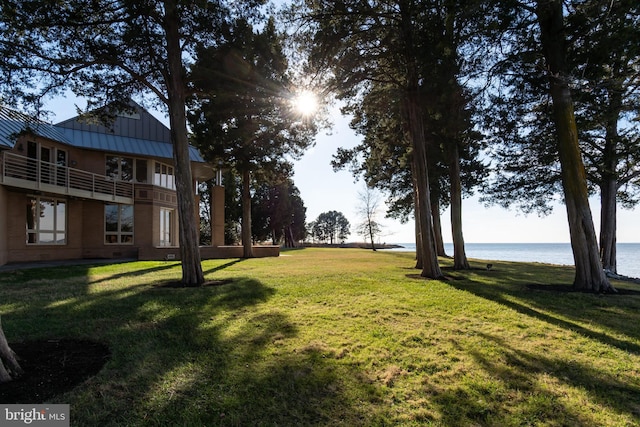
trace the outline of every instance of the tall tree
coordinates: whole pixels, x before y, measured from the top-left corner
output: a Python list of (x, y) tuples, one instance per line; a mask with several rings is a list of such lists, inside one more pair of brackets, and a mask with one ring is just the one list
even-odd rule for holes
[[(625, 1), (608, 2), (591, 0), (565, 2), (565, 31), (570, 42), (567, 46), (567, 54), (578, 135), (586, 170), (590, 193), (600, 192), (601, 204), (600, 229), (600, 256), (604, 268), (615, 272), (616, 201), (624, 207), (633, 207), (638, 201), (640, 137), (637, 127), (629, 124), (640, 108), (640, 88), (637, 82), (640, 39), (639, 15), (637, 2)], [(545, 214), (551, 211), (551, 204), (562, 192), (559, 158), (557, 152), (549, 90), (549, 81), (537, 61), (541, 49), (533, 22), (529, 22), (517, 42), (517, 48), (500, 64), (507, 67), (500, 72), (501, 87), (508, 88), (492, 99), (486, 118), (491, 119), (487, 129), (496, 129), (493, 138), (504, 142), (492, 147), (496, 167), (495, 179), (483, 198), (488, 201), (496, 201), (506, 206), (515, 204), (526, 212), (537, 212)]]
[(294, 159), (301, 155), (304, 149), (311, 145), (315, 130), (314, 122), (295, 115), (292, 110), (291, 97), (294, 89), (287, 73), (288, 65), (282, 47), (282, 36), (278, 34), (272, 19), (266, 22), (262, 32), (256, 32), (247, 20), (239, 19), (224, 31), (225, 40), (217, 46), (198, 52), (198, 60), (192, 73), (198, 92), (193, 101), (195, 108), (190, 118), (196, 144), (208, 159), (222, 162), (234, 168), (242, 178), (242, 238), (245, 257), (253, 257), (251, 215), (251, 178), (255, 172), (281, 174), (283, 170), (290, 168), (287, 158)]
[[(204, 281), (197, 242), (199, 233), (194, 215), (196, 211), (189, 157), (185, 103), (190, 90), (187, 77), (188, 62), (196, 54), (196, 47), (214, 43), (220, 28), (233, 12), (227, 4), (218, 1), (140, 0), (70, 0), (63, 3), (53, 0), (6, 0), (1, 9), (0, 46), (3, 96), (5, 100), (19, 96), (38, 102), (46, 96), (70, 87), (77, 95), (88, 99), (88, 109), (116, 102), (123, 103), (134, 94), (153, 95), (157, 105), (163, 105), (168, 113), (174, 150), (183, 284), (196, 287)], [(234, 2), (233, 10), (238, 14), (256, 10), (261, 0)]]
[(413, 171), (415, 175), (416, 216), (420, 239), (416, 239), (423, 255), (421, 276), (435, 278), (442, 277), (435, 249), (432, 221), (426, 144), (421, 99), (421, 77), (418, 57), (428, 48), (416, 34), (427, 8), (413, 0), (361, 2), (353, 0), (337, 2), (327, 1), (307, 1), (306, 17), (313, 27), (313, 59), (315, 67), (328, 67), (333, 74), (332, 89), (336, 90), (341, 98), (359, 102), (362, 94), (366, 93), (374, 82), (393, 86), (400, 102), (403, 117), (412, 151)]
[(540, 28), (540, 36), (550, 88), (550, 93), (553, 103), (553, 117), (557, 134), (557, 145), (561, 168), (562, 182), (576, 272), (574, 280), (574, 287), (579, 290), (595, 292), (605, 292), (616, 291), (609, 282), (603, 270), (599, 257), (598, 245), (588, 199), (586, 174), (581, 155), (570, 87), (564, 17), (562, 0), (538, 0), (535, 5), (535, 12)]
[(567, 26), (573, 41), (569, 47), (569, 56), (574, 73), (576, 114), (580, 139), (587, 170), (587, 178), (600, 192), (600, 256), (604, 268), (615, 273), (617, 269), (616, 254), (616, 231), (617, 201), (624, 207), (633, 207), (638, 203), (640, 194), (640, 128), (629, 124), (640, 113), (640, 85), (638, 81), (640, 74), (640, 6), (637, 1), (619, 0), (614, 2), (590, 0), (575, 2), (567, 19)]
[(430, 144), (439, 151), (437, 157), (446, 166), (450, 196), (449, 200), (454, 251), (454, 269), (468, 269), (469, 265), (466, 257), (462, 227), (463, 161), (465, 157), (473, 162), (473, 169), (468, 169), (472, 174), (467, 174), (467, 190), (478, 184), (477, 175), (485, 166), (477, 160), (480, 136), (477, 132), (473, 132), (471, 92), (459, 82), (463, 77), (462, 65), (465, 61), (472, 62), (473, 55), (463, 61), (460, 50), (469, 51), (470, 40), (474, 40), (485, 31), (483, 20), (478, 18), (479, 6), (476, 2), (466, 2), (463, 8), (458, 0), (442, 0), (429, 17), (429, 23), (421, 33), (431, 47), (429, 58), (423, 58), (422, 65), (425, 78), (424, 86), (425, 94), (425, 126)]

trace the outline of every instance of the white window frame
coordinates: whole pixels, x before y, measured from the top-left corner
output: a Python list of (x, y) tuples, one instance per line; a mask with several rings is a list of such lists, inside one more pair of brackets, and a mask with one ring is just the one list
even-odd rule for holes
[(169, 189), (174, 190), (176, 189), (175, 180), (175, 168), (171, 165), (156, 161), (155, 160), (153, 168), (153, 185), (154, 185)]
[(160, 208), (159, 217), (159, 230), (160, 234), (159, 245), (162, 246), (173, 246), (174, 232), (174, 223), (175, 211), (174, 209)]
[[(25, 219), (26, 239), (26, 245), (51, 245), (58, 246), (67, 244), (68, 236), (67, 219), (68, 207), (68, 203), (66, 199), (48, 197), (32, 196), (27, 196), (28, 203), (35, 201), (35, 211), (33, 221), (33, 228), (29, 228), (29, 223)], [(42, 202), (53, 203), (53, 229), (42, 229)], [(54, 236), (52, 241), (43, 241), (42, 237), (45, 233)], [(63, 218), (59, 219), (59, 206), (63, 206)], [(35, 235), (35, 241), (29, 242), (29, 235)]]

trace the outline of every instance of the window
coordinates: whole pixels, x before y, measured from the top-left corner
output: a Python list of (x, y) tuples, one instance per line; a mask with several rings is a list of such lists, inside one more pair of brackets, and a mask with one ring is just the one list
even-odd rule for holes
[(134, 162), (133, 158), (114, 156), (106, 156), (106, 176), (112, 179), (116, 180), (129, 181), (133, 181), (134, 173)]
[(141, 159), (136, 159), (135, 164), (136, 172), (136, 182), (139, 183), (147, 183), (148, 178), (147, 177), (147, 160)]
[(66, 186), (66, 181), (67, 151), (53, 147), (49, 147), (33, 141), (27, 141), (27, 174), (25, 178), (32, 181), (37, 181), (48, 184), (52, 184), (62, 186)]
[(159, 186), (166, 188), (175, 190), (175, 184), (174, 171), (173, 167), (168, 165), (157, 162), (155, 162), (154, 179), (153, 184)]
[(174, 215), (172, 210), (161, 208), (160, 211), (160, 246), (172, 246), (172, 232), (173, 217)]
[(107, 204), (105, 207), (105, 244), (133, 244), (133, 236), (134, 214), (133, 205), (121, 205)]
[(63, 150), (56, 149), (56, 177), (57, 185), (62, 186), (66, 186), (67, 174), (66, 170), (67, 162), (67, 152)]
[(66, 244), (66, 201), (62, 200), (37, 197), (28, 197), (26, 205), (26, 244), (35, 244), (60, 245)]

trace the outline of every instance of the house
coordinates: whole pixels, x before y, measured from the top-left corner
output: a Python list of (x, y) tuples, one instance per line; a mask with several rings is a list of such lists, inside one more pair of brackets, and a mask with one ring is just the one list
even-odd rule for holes
[[(131, 111), (120, 113), (109, 127), (84, 122), (78, 117), (55, 124), (44, 123), (0, 105), (0, 265), (19, 262), (90, 258), (130, 258), (143, 260), (179, 259), (178, 236), (178, 217), (172, 147), (169, 129), (140, 106), (133, 102)], [(224, 189), (220, 184), (221, 173), (205, 162), (194, 147), (190, 147), (194, 193), (199, 181), (217, 178), (218, 185), (214, 186), (212, 213), (212, 246), (201, 246), (201, 258), (242, 257), (242, 248), (235, 246), (224, 246)], [(256, 256), (279, 256), (279, 247), (257, 247)]]

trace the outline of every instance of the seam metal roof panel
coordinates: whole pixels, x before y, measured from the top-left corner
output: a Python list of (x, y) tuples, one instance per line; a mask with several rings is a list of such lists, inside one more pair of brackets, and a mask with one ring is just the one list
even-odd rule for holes
[(55, 126), (32, 117), (0, 105), (0, 146), (4, 146), (9, 148), (13, 148), (15, 141), (15, 137), (21, 133), (28, 130), (34, 134), (52, 140), (68, 144), (70, 143), (60, 131)]
[[(173, 146), (169, 143), (160, 142), (103, 133), (91, 132), (61, 127), (57, 129), (69, 140), (71, 145), (82, 148), (111, 152), (171, 159), (173, 158)], [(194, 162), (205, 162), (195, 147), (189, 146), (190, 160)]]

